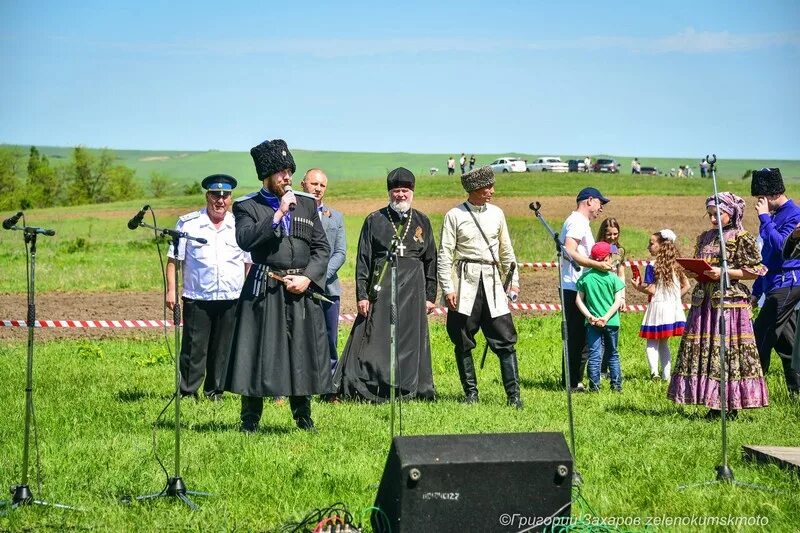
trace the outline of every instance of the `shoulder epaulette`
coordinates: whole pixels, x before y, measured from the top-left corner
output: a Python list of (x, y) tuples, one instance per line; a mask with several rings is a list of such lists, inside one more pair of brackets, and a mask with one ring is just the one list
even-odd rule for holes
[(235, 199), (234, 201), (235, 203), (249, 199), (259, 194), (259, 193), (260, 192), (256, 191), (240, 197)]
[(201, 215), (201, 210), (199, 210), (180, 216), (178, 220), (182, 222), (186, 222), (197, 218)]

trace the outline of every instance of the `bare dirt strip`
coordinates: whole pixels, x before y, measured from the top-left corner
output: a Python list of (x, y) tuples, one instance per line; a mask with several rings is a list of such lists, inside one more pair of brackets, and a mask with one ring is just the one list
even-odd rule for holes
[[(120, 320), (163, 319), (162, 293), (157, 292), (71, 293), (37, 293), (37, 318), (41, 320)], [(693, 236), (708, 228), (708, 218), (704, 216), (704, 197), (684, 196), (666, 197), (613, 197), (601, 216), (613, 216), (619, 220), (624, 232), (626, 227), (635, 227), (653, 231), (667, 227), (673, 229), (678, 235)], [(557, 273), (555, 269), (522, 269), (520, 303), (558, 303)], [(43, 328), (37, 331), (37, 337), (44, 338), (80, 337), (111, 337), (121, 335), (147, 335), (161, 334), (158, 328), (130, 329)], [(549, 220), (563, 220), (575, 207), (574, 197), (548, 197), (540, 199), (543, 213)], [(0, 294), (0, 319), (24, 319), (26, 314), (26, 296), (22, 294)], [(333, 206), (349, 215), (364, 215), (386, 204), (382, 199), (363, 200), (338, 200)], [(532, 199), (498, 197), (495, 202), (510, 216), (531, 216), (531, 224), (538, 224), (527, 206)], [(454, 198), (416, 198), (413, 207), (427, 213), (445, 212), (461, 200)], [(352, 280), (343, 280), (342, 313), (355, 314), (354, 284)], [(24, 338), (26, 334), (24, 328), (0, 327), (0, 338)], [(758, 225), (754, 210), (749, 206), (745, 218), (745, 226), (756, 233)], [(627, 294), (629, 304), (645, 304), (647, 299), (630, 288)], [(519, 261), (550, 260), (546, 258), (518, 257)]]

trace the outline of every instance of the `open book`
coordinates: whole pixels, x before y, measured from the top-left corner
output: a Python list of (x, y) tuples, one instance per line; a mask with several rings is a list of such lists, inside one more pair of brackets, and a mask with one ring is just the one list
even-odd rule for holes
[(702, 259), (688, 258), (678, 258), (677, 261), (683, 268), (697, 274), (696, 280), (700, 283), (713, 282), (717, 281), (703, 275), (704, 272), (711, 269), (712, 267), (708, 262)]

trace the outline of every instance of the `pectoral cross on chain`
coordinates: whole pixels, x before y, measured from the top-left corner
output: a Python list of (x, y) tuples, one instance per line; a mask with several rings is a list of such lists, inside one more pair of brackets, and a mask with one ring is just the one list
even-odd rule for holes
[(396, 247), (401, 257), (404, 257), (404, 251), (406, 247), (404, 243), (400, 242), (398, 246)]

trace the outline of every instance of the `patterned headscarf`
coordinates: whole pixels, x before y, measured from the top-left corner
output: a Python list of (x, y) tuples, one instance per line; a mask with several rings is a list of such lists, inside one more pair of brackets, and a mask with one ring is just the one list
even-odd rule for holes
[[(732, 223), (736, 229), (743, 230), (742, 220), (744, 215), (745, 203), (744, 199), (730, 192), (720, 192), (718, 194), (720, 201), (719, 207), (720, 211), (727, 213), (730, 217)], [(706, 208), (715, 206), (715, 196), (713, 195), (706, 199)]]

